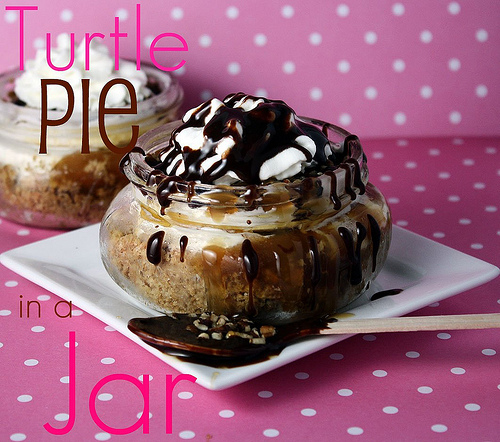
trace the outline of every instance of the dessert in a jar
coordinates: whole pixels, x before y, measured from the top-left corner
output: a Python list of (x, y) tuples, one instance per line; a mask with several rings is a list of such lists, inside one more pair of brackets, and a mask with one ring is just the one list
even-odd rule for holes
[[(132, 84), (137, 98), (137, 114), (120, 113), (105, 115), (104, 126), (109, 142), (118, 149), (126, 147), (132, 138), (132, 125), (138, 125), (141, 134), (162, 124), (178, 118), (178, 110), (183, 98), (183, 92), (177, 81), (169, 74), (154, 68), (143, 66), (138, 72), (134, 63), (120, 59), (120, 70), (114, 71), (114, 61), (106, 47), (93, 41), (89, 53), (90, 69), (85, 71), (85, 52), (83, 43), (76, 48), (74, 63), (67, 71), (55, 71), (48, 66), (44, 50), (38, 51), (35, 59), (26, 61), (25, 70), (14, 69), (0, 75), (0, 215), (16, 222), (32, 226), (69, 229), (99, 222), (113, 198), (128, 182), (117, 167), (125, 151), (116, 154), (107, 147), (100, 133), (98, 118), (99, 97), (105, 84), (114, 78), (124, 78)], [(62, 79), (70, 84), (74, 94), (74, 109), (68, 121), (60, 125), (47, 127), (46, 154), (40, 153), (41, 137), (41, 79)], [(68, 92), (60, 85), (47, 85), (48, 120), (55, 121), (62, 119), (68, 108)], [(130, 93), (124, 85), (118, 84), (111, 87), (106, 96), (106, 108), (130, 108)], [(69, 38), (64, 34), (58, 37), (58, 47), (52, 49), (53, 65), (64, 66), (70, 59)], [(82, 108), (82, 78), (89, 79), (88, 103), (88, 149), (91, 153), (81, 153), (85, 113)]]
[(241, 314), (269, 324), (277, 324), (332, 314), (356, 299), (379, 273), (386, 259), (391, 239), (391, 222), (389, 209), (383, 196), (368, 180), (367, 158), (357, 137), (332, 124), (299, 116), (283, 102), (239, 94), (231, 94), (222, 101), (212, 99), (187, 112), (182, 121), (170, 123), (143, 135), (134, 150), (124, 157), (121, 166), (130, 182), (113, 201), (101, 224), (100, 237), (102, 259), (109, 274), (124, 290), (148, 306), (162, 312), (193, 313), (208, 311), (226, 315)]

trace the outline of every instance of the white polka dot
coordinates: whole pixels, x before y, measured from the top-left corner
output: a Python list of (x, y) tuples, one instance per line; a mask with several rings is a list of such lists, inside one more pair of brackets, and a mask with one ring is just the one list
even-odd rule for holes
[(449, 202), (459, 202), (460, 200), (460, 196), (456, 195), (449, 195), (451, 196), (447, 196), (449, 197), (447, 198)]
[(309, 378), (309, 374), (304, 372), (298, 372), (295, 374), (295, 378), (302, 380), (308, 379)]
[(400, 220), (396, 221), (396, 224), (401, 227), (405, 227), (409, 225), (409, 222), (406, 220)]
[(329, 355), (329, 358), (333, 360), (341, 360), (345, 357), (342, 354), (338, 353), (334, 353)]
[(148, 35), (144, 37), (143, 41), (143, 45), (148, 48), (150, 47), (155, 37), (151, 35)]
[[(144, 382), (144, 374), (143, 376), (142, 374), (138, 376), (138, 379), (142, 382)], [(151, 381), (153, 380), (153, 376), (151, 375), (147, 375), (148, 380)]]
[(456, 58), (453, 58), (448, 61), (448, 66), (449, 70), (453, 71), (457, 71), (461, 68), (461, 64), (460, 60)]
[(322, 90), (318, 87), (314, 87), (312, 88), (311, 89), (309, 95), (311, 99), (311, 100), (316, 101), (322, 100), (323, 94)]
[(9, 316), (12, 312), (10, 310), (4, 309), (5, 310), (0, 310), (0, 316)]
[(365, 32), (364, 39), (367, 44), (374, 44), (376, 43), (378, 38), (376, 33), (372, 31)]
[(316, 46), (321, 44), (322, 42), (322, 36), (321, 34), (317, 32), (314, 32), (309, 35), (309, 39), (308, 39), (310, 44)]
[(97, 396), (98, 400), (105, 402), (112, 400), (113, 396), (112, 394), (108, 393), (102, 393)]
[(338, 395), (345, 397), (351, 396), (353, 393), (353, 391), (349, 389), (339, 389), (337, 393), (338, 393)]
[(431, 42), (433, 38), (432, 32), (428, 30), (423, 30), (420, 34), (420, 39), (422, 43), (426, 43), (426, 44)]
[(6, 11), (4, 15), (4, 18), (7, 23), (13, 23), (17, 21), (19, 14), (19, 12), (11, 10), (7, 11)]
[(415, 185), (413, 188), (414, 191), (417, 192), (424, 192), (426, 191), (426, 187), (423, 185)]
[(473, 222), (470, 219), (466, 218), (463, 218), (459, 219), (459, 224), (464, 225), (469, 225)]
[(205, 34), (200, 36), (198, 41), (200, 46), (205, 48), (210, 47), (212, 43), (212, 39), (210, 35)]
[(31, 332), (32, 331), (36, 333), (43, 332), (45, 329), (45, 327), (41, 326), (34, 326), (31, 328)]
[(60, 378), (60, 382), (64, 384), (68, 384), (70, 380), (69, 376), (64, 376)]
[(404, 71), (406, 67), (405, 61), (401, 59), (397, 59), (393, 61), (393, 65), (392, 66), (394, 71), (400, 73)]
[(283, 63), (282, 68), (283, 72), (286, 74), (292, 74), (295, 72), (296, 68), (295, 63), (292, 61), (287, 61)]
[(493, 349), (483, 349), (482, 352), (482, 354), (488, 356), (492, 356), (496, 355), (496, 351)]
[(281, 10), (281, 14), (283, 17), (288, 19), (293, 17), (295, 12), (293, 6), (289, 5), (284, 5)]
[(461, 122), (462, 118), (462, 116), (460, 112), (456, 111), (452, 111), (449, 115), (449, 119), (450, 123), (454, 124), (458, 124)]
[(365, 97), (370, 100), (374, 100), (377, 97), (378, 93), (377, 89), (375, 87), (371, 86), (369, 87), (367, 87), (364, 92)]
[(235, 6), (231, 6), (226, 9), (226, 17), (230, 19), (236, 19), (239, 15), (239, 9)]
[(178, 397), (181, 399), (191, 399), (193, 397), (193, 393), (185, 391), (178, 393)]
[(443, 232), (434, 232), (433, 235), (434, 238), (443, 238), (445, 237), (445, 233)]
[(266, 35), (262, 33), (259, 33), (255, 35), (253, 40), (255, 45), (258, 46), (264, 46), (266, 45), (268, 40)]
[(409, 145), (409, 141), (405, 139), (399, 139), (396, 141), (396, 145), (402, 147), (408, 146)]
[(263, 435), (266, 437), (271, 437), (271, 438), (279, 436), (280, 433), (279, 432), (277, 429), (267, 429), (263, 431)]
[(38, 365), (39, 361), (36, 359), (28, 359), (24, 361), (24, 365), (29, 366), (34, 366)]
[(341, 4), (337, 6), (336, 12), (339, 17), (346, 17), (349, 15), (350, 11), (349, 6), (345, 4)]
[(72, 317), (76, 317), (81, 316), (83, 315), (83, 311), (78, 309), (72, 309)]
[(483, 244), (478, 243), (474, 243), (470, 245), (471, 248), (475, 250), (480, 250), (484, 248)]
[(351, 427), (347, 429), (348, 434), (353, 435), (360, 435), (364, 432), (362, 428), (358, 427)]
[(230, 418), (234, 417), (235, 414), (234, 411), (225, 409), (227, 410), (222, 410), (219, 412), (219, 416), (223, 418)]
[(407, 118), (405, 113), (403, 112), (397, 112), (394, 116), (394, 122), (398, 125), (402, 125), (406, 123)]
[(486, 85), (481, 84), (477, 86), (476, 87), (475, 92), (477, 97), (482, 98), (486, 97), (488, 93), (488, 89)]
[(383, 182), (388, 182), (392, 181), (392, 177), (389, 175), (381, 175), (380, 177), (380, 181)]
[(4, 344), (1, 342), (0, 343), (0, 348), (2, 348)]
[(443, 333), (445, 332), (441, 333), (439, 333), (438, 332), (437, 337), (442, 340), (447, 340), (451, 338), (451, 334), (447, 333)]
[(116, 331), (112, 326), (106, 325), (104, 328), (105, 331), (112, 332)]
[(420, 357), (420, 353), (415, 351), (409, 351), (405, 353), (406, 357), (411, 358), (416, 358)]
[(457, 15), (460, 12), (461, 8), (459, 3), (457, 2), (450, 2), (448, 6), (448, 12), (453, 15)]
[(441, 154), (440, 150), (436, 148), (432, 148), (431, 150), (430, 148), (428, 152), (430, 156), (439, 156)]
[(129, 16), (128, 10), (124, 8), (121, 8), (117, 10), (115, 14), (116, 17), (120, 18), (120, 20), (127, 20)]
[(408, 161), (405, 163), (405, 167), (408, 169), (413, 169), (417, 168), (417, 163), (414, 161)]
[(33, 47), (38, 50), (39, 49), (44, 49), (46, 46), (46, 42), (44, 38), (38, 37), (33, 40)]
[(443, 433), (447, 431), (448, 430), (447, 426), (446, 426), (442, 424), (434, 424), (436, 425), (432, 425), (431, 430), (437, 433)]
[(374, 159), (380, 159), (384, 158), (384, 154), (383, 152), (375, 151), (377, 152), (373, 152), (371, 156)]
[(473, 188), (477, 190), (484, 190), (486, 188), (486, 184), (482, 182), (477, 182), (473, 184)]
[(61, 422), (68, 421), (69, 419), (69, 414), (65, 413), (59, 413), (55, 415), (54, 418), (56, 421)]
[(436, 210), (433, 208), (424, 208), (423, 211), (423, 213), (428, 215), (432, 215), (436, 213)]
[(111, 439), (111, 434), (110, 434), (106, 432), (101, 432), (96, 434), (95, 434), (94, 438), (99, 441), (106, 441)]
[(20, 442), (26, 440), (26, 435), (22, 433), (15, 433), (10, 436), (10, 440), (16, 442)]
[(229, 74), (232, 75), (236, 75), (240, 73), (241, 69), (241, 67), (239, 63), (237, 62), (231, 62), (230, 64), (229, 62), (227, 69)]
[(368, 334), (363, 336), (363, 340), (370, 342), (375, 341), (377, 339), (375, 335)]
[(420, 91), (420, 95), (422, 98), (427, 99), (431, 98), (433, 94), (433, 90), (431, 86), (425, 85), (421, 87)]
[[(136, 416), (137, 416), (138, 420), (139, 419), (142, 417), (143, 413), (142, 411), (140, 412), (138, 412)], [(148, 413), (149, 419), (153, 418), (151, 417), (153, 416), (151, 412)]]
[(493, 213), (497, 211), (499, 209), (495, 206), (486, 206), (485, 209), (486, 212)]
[(485, 153), (488, 154), (495, 154), (497, 153), (497, 149), (498, 148), (489, 146), (485, 148)]
[(31, 232), (27, 229), (21, 229), (16, 232), (18, 236), (28, 236), (30, 233)]
[[(69, 348), (70, 344), (69, 342), (65, 342), (64, 345), (64, 347)], [(76, 340), (74, 344), (76, 348), (78, 346), (78, 342)]]
[(32, 401), (33, 397), (30, 395), (24, 394), (26, 395), (21, 395), (17, 397), (17, 401), (23, 403), (29, 402)]
[(315, 409), (310, 408), (306, 408), (301, 410), (301, 414), (304, 416), (309, 417), (315, 416), (317, 413)]
[(18, 282), (14, 280), (8, 280), (10, 281), (6, 281), (4, 285), (7, 287), (16, 287), (18, 284)]
[(371, 373), (376, 377), (380, 377), (378, 378), (385, 377), (386, 377), (388, 373), (384, 370), (376, 370)]
[(464, 374), (466, 371), (466, 370), (460, 367), (455, 367), (450, 370), (452, 374), (460, 375)]
[(448, 172), (441, 172), (438, 174), (438, 178), (443, 179), (449, 179), (451, 176), (452, 175)]
[(352, 121), (352, 118), (350, 114), (344, 113), (339, 116), (339, 118), (340, 124), (346, 126), (350, 125)]
[(195, 437), (195, 433), (193, 431), (187, 430), (185, 430), (181, 432), (180, 431), (179, 436), (180, 438), (185, 440), (192, 439)]
[(453, 144), (456, 145), (462, 145), (464, 144), (464, 140), (461, 138), (454, 138), (452, 141)]
[(268, 93), (266, 89), (261, 88), (257, 88), (255, 92), (255, 96), (260, 97), (268, 97)]
[(48, 295), (39, 295), (37, 298), (37, 300), (42, 301), (47, 301), (51, 299), (52, 298)]
[(473, 403), (469, 403), (465, 405), (464, 408), (469, 411), (479, 411), (481, 409), (480, 405)]
[(337, 70), (342, 73), (348, 73), (350, 70), (350, 62), (346, 60), (340, 60), (337, 65)]
[(182, 20), (184, 16), (184, 11), (182, 8), (178, 7), (174, 7), (171, 11), (170, 15), (172, 19), (178, 21), (178, 20)]
[(212, 99), (214, 96), (213, 92), (210, 90), (204, 90), (200, 92), (200, 97), (202, 101), (206, 101)]
[(101, 363), (105, 365), (109, 365), (115, 363), (115, 359), (111, 357), (106, 357), (101, 359)]
[(480, 42), (486, 42), (488, 39), (488, 32), (484, 29), (478, 29), (475, 36), (477, 41)]
[(176, 77), (180, 77), (184, 75), (186, 72), (186, 65), (183, 65), (183, 66), (173, 71), (172, 74), (176, 76)]
[(400, 203), (400, 199), (396, 197), (390, 197), (386, 200), (391, 204), (396, 204)]
[(405, 6), (401, 3), (394, 3), (392, 7), (392, 13), (396, 16), (402, 16), (405, 12)]
[(73, 18), (73, 13), (72, 11), (68, 9), (65, 9), (61, 11), (60, 16), (61, 21), (66, 22), (70, 22)]
[(422, 386), (418, 388), (417, 391), (422, 394), (429, 394), (433, 392), (433, 389), (431, 387), (427, 386)]
[(441, 304), (438, 302), (434, 302), (436, 303), (429, 304), (429, 307), (433, 307), (434, 308), (439, 306)]
[(264, 390), (259, 392), (258, 391), (258, 396), (262, 398), (271, 398), (273, 395), (273, 393), (269, 391)]
[(399, 411), (397, 407), (391, 406), (387, 406), (383, 408), (382, 411), (387, 414), (397, 414)]

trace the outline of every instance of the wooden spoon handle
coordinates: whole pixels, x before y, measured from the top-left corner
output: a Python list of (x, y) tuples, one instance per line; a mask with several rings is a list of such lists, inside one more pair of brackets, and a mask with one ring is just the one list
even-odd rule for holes
[(328, 328), (320, 330), (320, 334), (346, 334), (369, 333), (414, 331), (426, 331), (451, 330), (500, 328), (500, 313), (494, 313), (492, 314), (441, 315), (435, 316), (405, 317), (377, 318), (359, 319), (339, 319), (338, 322), (329, 323)]

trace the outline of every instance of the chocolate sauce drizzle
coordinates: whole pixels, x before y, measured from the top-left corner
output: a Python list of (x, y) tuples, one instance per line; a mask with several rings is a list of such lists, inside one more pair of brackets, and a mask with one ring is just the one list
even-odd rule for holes
[(258, 274), (259, 266), (259, 258), (257, 254), (253, 248), (250, 239), (245, 239), (242, 244), (242, 251), (243, 265), (249, 286), (247, 309), (247, 313), (251, 316), (255, 316), (256, 310), (253, 295), (253, 283)]
[(370, 231), (372, 242), (372, 272), (374, 272), (376, 268), (377, 261), (377, 257), (380, 245), (381, 239), (381, 232), (380, 227), (375, 219), (372, 215), (368, 214), (367, 216), (369, 223), (370, 227)]
[[(333, 153), (327, 157), (325, 148), (330, 142), (320, 129), (295, 117), (295, 112), (282, 101), (256, 97), (248, 98), (263, 101), (248, 112), (240, 107), (234, 107), (239, 101), (248, 96), (242, 93), (228, 95), (224, 100), (224, 106), (216, 111), (209, 122), (205, 120), (212, 110), (212, 100), (208, 101), (199, 106), (189, 119), (177, 128), (172, 134), (169, 147), (163, 162), (155, 167), (164, 171), (169, 170), (171, 175), (178, 175), (184, 180), (191, 180), (210, 184), (230, 172), (235, 173), (243, 183), (259, 185), (262, 181), (259, 176), (260, 169), (265, 162), (289, 148), (294, 148), (303, 153), (308, 163), (314, 163), (314, 168), (335, 166), (342, 160)], [(187, 128), (202, 128), (206, 144), (200, 149), (194, 150), (186, 146), (181, 146), (176, 140), (176, 135)], [(201, 165), (207, 159), (216, 155), (215, 146), (225, 137), (231, 138), (236, 144), (205, 171)], [(316, 148), (314, 155), (295, 140), (304, 134), (315, 142)], [(182, 163), (188, 165), (182, 173), (178, 173), (178, 169)], [(183, 161), (178, 161), (180, 155)]]
[(188, 243), (188, 237), (184, 235), (180, 239), (180, 261), (183, 262), (184, 262), (185, 257), (185, 253)]
[(165, 232), (160, 230), (152, 234), (148, 240), (146, 252), (146, 255), (149, 262), (157, 266), (161, 261), (162, 257), (162, 246)]
[(390, 289), (388, 290), (380, 291), (376, 293), (371, 296), (370, 301), (373, 301), (384, 297), (397, 295), (403, 291), (403, 289)]
[(367, 230), (360, 222), (356, 222), (356, 228), (357, 238), (355, 243), (353, 235), (349, 229), (343, 226), (339, 227), (338, 231), (346, 247), (348, 258), (351, 264), (350, 282), (353, 286), (362, 282), (362, 277), (361, 245), (366, 236)]

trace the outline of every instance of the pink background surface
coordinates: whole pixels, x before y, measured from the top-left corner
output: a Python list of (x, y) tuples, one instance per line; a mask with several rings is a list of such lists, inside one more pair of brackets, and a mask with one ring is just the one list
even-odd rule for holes
[[(286, 100), (300, 113), (338, 123), (359, 135), (369, 159), (370, 178), (388, 197), (396, 224), (432, 239), (500, 266), (500, 206), (498, 199), (500, 172), (499, 87), (500, 5), (499, 1), (377, 1), (295, 1), (200, 1), (164, 2), (142, 1), (143, 38), (146, 42), (161, 32), (178, 32), (189, 42), (186, 67), (176, 74), (186, 90), (186, 109), (213, 95), (221, 97), (236, 89)], [(165, 436), (165, 375), (178, 373), (77, 307), (72, 319), (62, 319), (48, 313), (39, 318), (19, 319), (19, 297), (39, 300), (45, 312), (51, 312), (59, 298), (0, 266), (0, 440), (55, 441), (42, 427), (45, 422), (62, 427), (67, 420), (68, 331), (76, 331), (77, 416), (73, 431), (60, 440), (197, 440), (201, 441), (266, 440), (300, 441), (309, 440), (412, 440), (494, 441), (500, 433), (500, 342), (498, 330), (359, 335), (232, 389), (215, 393), (186, 382), (176, 388), (173, 399), (173, 435)], [(85, 32), (112, 32), (115, 14), (124, 17), (121, 30), (130, 33), (131, 38), (120, 43), (124, 56), (135, 56), (135, 1), (70, 2), (59, 0), (25, 2), (10, 0), (1, 4), (37, 4), (40, 11), (27, 15), (26, 50), (30, 54), (46, 32), (74, 31), (80, 39)], [(152, 376), (150, 434), (109, 435), (91, 420), (87, 401), (92, 387), (105, 376), (118, 373)], [(414, 313), (420, 315), (500, 312), (500, 278)], [(142, 399), (131, 386), (117, 383), (108, 385), (97, 399), (97, 410), (103, 421), (118, 427), (132, 425), (142, 407)], [(0, 219), (0, 252), (60, 233), (26, 228)], [(4, 49), (0, 61), (1, 70), (18, 63), (17, 20), (4, 11), (0, 34)]]
[[(134, 0), (72, 2), (60, 0), (40, 0), (30, 2), (11, 0), (1, 4), (36, 4), (40, 10), (26, 13), (26, 53), (34, 55), (34, 47), (44, 43), (46, 33), (75, 32), (77, 41), (83, 40), (85, 32), (100, 32), (107, 35), (114, 30), (114, 16), (122, 17), (119, 29), (129, 37), (120, 39), (121, 55), (135, 58), (136, 20), (135, 5), (141, 2), (143, 59), (148, 60), (147, 49), (153, 37), (161, 33), (174, 32), (184, 36), (189, 46), (185, 67), (177, 72), (186, 90), (186, 108), (214, 96), (221, 98), (232, 92), (241, 91), (283, 99), (302, 114), (340, 124), (363, 136), (476, 135), (499, 135), (500, 69), (497, 52), (500, 45), (500, 4), (497, 0), (467, 1), (390, 1), (350, 0), (340, 1), (254, 0), (246, 2), (226, 0), (205, 2), (198, 0), (138, 2)], [(18, 13), (8, 12), (0, 29), (3, 52), (0, 62), (0, 70), (19, 64)], [(165, 65), (177, 65), (177, 54), (164, 55)], [(112, 46), (113, 40), (107, 36), (107, 44)]]

